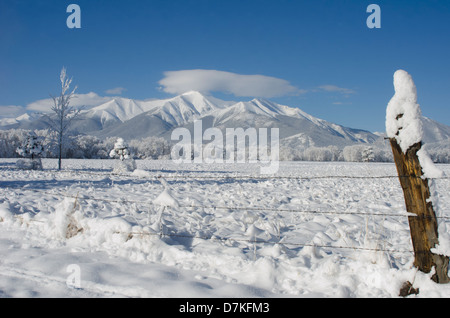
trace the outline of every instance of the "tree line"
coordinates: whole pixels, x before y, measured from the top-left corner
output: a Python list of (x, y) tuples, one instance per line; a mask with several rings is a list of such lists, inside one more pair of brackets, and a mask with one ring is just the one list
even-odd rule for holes
[[(11, 129), (9, 130), (0, 130), (0, 158), (19, 158), (24, 156), (16, 149), (21, 149), (31, 133), (37, 136), (42, 147), (41, 158), (59, 158), (59, 147), (57, 134), (48, 129), (31, 131), (20, 129)], [(73, 135), (67, 136), (61, 156), (64, 159), (68, 158), (79, 159), (110, 159), (110, 153), (118, 139), (117, 137), (110, 137), (102, 140), (94, 136), (86, 135)], [(171, 148), (169, 142), (162, 138), (156, 137), (149, 137), (139, 140), (133, 140), (127, 141), (128, 148), (132, 157), (138, 159), (169, 159)]]
[[(388, 145), (378, 145), (358, 144), (340, 148), (336, 146), (320, 147), (312, 147), (301, 149), (283, 146), (280, 147), (280, 161), (335, 161), (358, 162), (393, 162), (392, 152)], [(31, 134), (36, 135), (42, 147), (41, 158), (59, 158), (59, 149), (56, 134), (49, 129), (32, 131), (20, 129), (11, 129), (9, 130), (0, 130), (0, 158), (19, 158), (25, 156), (16, 150), (24, 145)], [(119, 137), (110, 137), (102, 140), (94, 136), (86, 135), (69, 135), (66, 139), (61, 157), (77, 159), (110, 159), (110, 153)], [(172, 144), (162, 137), (148, 137), (143, 139), (135, 139), (126, 141), (130, 156), (136, 159), (171, 159)], [(434, 163), (450, 163), (450, 140), (443, 147), (442, 142), (438, 145), (430, 144), (424, 146)]]

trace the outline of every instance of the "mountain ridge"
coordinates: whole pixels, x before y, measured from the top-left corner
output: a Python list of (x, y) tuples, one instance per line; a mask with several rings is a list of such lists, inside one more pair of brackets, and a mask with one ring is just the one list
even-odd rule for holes
[[(225, 101), (212, 96), (208, 96), (196, 91), (191, 91), (166, 99), (142, 100), (136, 100), (120, 97), (115, 97), (104, 103), (82, 112), (79, 119), (74, 123), (72, 129), (76, 132), (95, 136), (102, 139), (110, 137), (121, 137), (127, 139), (141, 139), (147, 137), (161, 137), (170, 140), (171, 132), (178, 127), (184, 127), (191, 130), (194, 120), (201, 120), (205, 123), (203, 128), (216, 127), (221, 129), (230, 128), (279, 128), (281, 143), (289, 147), (301, 148), (334, 146), (343, 147), (354, 144), (372, 144), (378, 142), (384, 138), (382, 134), (373, 133), (362, 129), (350, 128), (315, 117), (298, 108), (278, 104), (266, 99), (256, 98), (249, 101)], [(450, 127), (428, 118), (424, 117), (424, 141), (431, 143), (439, 142), (450, 138)], [(3, 119), (0, 123), (4, 128), (45, 129), (45, 122), (33, 115), (23, 115), (13, 119)]]

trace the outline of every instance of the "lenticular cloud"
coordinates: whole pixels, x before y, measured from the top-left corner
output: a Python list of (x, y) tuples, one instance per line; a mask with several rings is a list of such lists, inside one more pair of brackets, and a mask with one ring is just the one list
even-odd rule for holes
[(240, 97), (247, 96), (268, 98), (289, 95), (297, 95), (305, 92), (293, 86), (288, 81), (272, 77), (261, 75), (243, 75), (229, 72), (213, 70), (199, 70), (192, 70), (170, 71), (164, 73), (164, 78), (158, 82), (166, 93), (179, 94), (189, 91), (199, 91), (204, 93), (217, 92), (229, 93)]

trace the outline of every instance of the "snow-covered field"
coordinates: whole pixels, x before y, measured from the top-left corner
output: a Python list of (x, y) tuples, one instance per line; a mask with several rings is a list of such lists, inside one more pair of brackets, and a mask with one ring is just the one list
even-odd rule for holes
[[(421, 291), (416, 297), (450, 297), (450, 285), (438, 285), (412, 267), (413, 255), (403, 197), (394, 164), (356, 163), (281, 162), (279, 173), (275, 177), (259, 176), (259, 167), (246, 164), (207, 165), (177, 164), (170, 161), (137, 161), (137, 171), (124, 175), (111, 175), (115, 160), (63, 160), (63, 171), (57, 172), (57, 160), (43, 159), (44, 171), (26, 171), (16, 169), (14, 159), (1, 159), (0, 167), (0, 297), (397, 297), (402, 284), (409, 280)], [(450, 209), (450, 179), (433, 180), (437, 191), (441, 240), (448, 240)], [(450, 176), (450, 165), (438, 165), (446, 176)]]

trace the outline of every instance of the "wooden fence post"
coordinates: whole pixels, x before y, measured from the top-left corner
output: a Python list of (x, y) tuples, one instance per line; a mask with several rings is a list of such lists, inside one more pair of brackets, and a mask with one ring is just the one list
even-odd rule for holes
[(391, 147), (393, 152), (394, 158), (398, 173), (401, 186), (403, 190), (405, 201), (407, 211), (416, 215), (408, 217), (415, 256), (414, 264), (421, 272), (428, 273), (435, 267), (435, 273), (431, 278), (437, 283), (449, 283), (448, 272), (449, 257), (432, 253), (431, 249), (438, 245), (438, 228), (436, 216), (433, 207), (432, 203), (429, 199), (430, 195), (428, 180), (422, 178), (423, 173), (417, 153), (422, 148), (422, 143), (420, 142), (413, 145), (404, 154), (395, 138), (390, 138)]
[(424, 170), (430, 171), (430, 167), (421, 165), (418, 154), (422, 147), (423, 134), (421, 110), (417, 102), (417, 90), (411, 75), (403, 70), (397, 70), (394, 75), (394, 82), (395, 94), (388, 104), (386, 112), (386, 131), (389, 138), (405, 201), (407, 211), (415, 215), (408, 216), (413, 247), (415, 256), (414, 264), (421, 272), (430, 273), (434, 267), (435, 272), (431, 278), (438, 283), (446, 283), (450, 282), (448, 275), (449, 256), (434, 254), (431, 250), (438, 246), (438, 225), (433, 205), (430, 196), (430, 191), (427, 177), (429, 172), (425, 175)]

